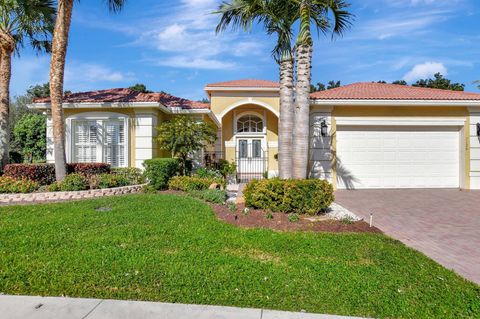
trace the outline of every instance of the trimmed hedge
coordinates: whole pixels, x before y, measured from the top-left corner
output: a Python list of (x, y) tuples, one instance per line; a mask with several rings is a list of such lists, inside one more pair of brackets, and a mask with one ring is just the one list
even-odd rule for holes
[(333, 187), (328, 181), (316, 179), (302, 180), (291, 180), (269, 179), (268, 180), (254, 181), (247, 184), (243, 192), (246, 205), (250, 207), (278, 212), (306, 214), (314, 215), (326, 210), (334, 202)]
[(48, 186), (48, 190), (53, 192), (58, 191), (79, 191), (86, 190), (90, 188), (90, 182), (86, 176), (82, 174), (75, 173), (66, 176), (63, 181), (54, 183)]
[(111, 166), (110, 164), (102, 163), (71, 163), (67, 164), (67, 174), (80, 174), (84, 175), (88, 177), (95, 175), (105, 174), (111, 172)]
[(29, 193), (33, 192), (38, 189), (39, 185), (37, 182), (28, 179), (22, 178), (24, 179), (17, 179), (7, 176), (2, 176), (0, 179), (0, 193)]
[[(10, 164), (5, 166), (4, 171), (4, 176), (8, 176), (17, 179), (28, 179), (36, 182), (41, 185), (48, 185), (54, 183), (56, 179), (55, 174), (55, 164)], [(74, 174), (76, 173), (84, 175), (88, 177), (101, 174), (110, 173), (111, 169), (110, 164), (102, 163), (69, 163), (67, 166), (67, 174)]]
[(55, 168), (54, 164), (9, 164), (4, 167), (4, 176), (10, 177), (19, 180), (23, 179), (27, 179), (36, 182), (41, 185), (49, 185), (55, 181)]
[(150, 186), (157, 190), (162, 190), (168, 188), (168, 183), (171, 178), (177, 174), (179, 168), (179, 164), (178, 160), (170, 158), (157, 158), (144, 161), (145, 175), (149, 182)]
[(208, 189), (214, 182), (223, 186), (224, 186), (224, 180), (216, 178), (204, 178), (193, 176), (177, 176), (172, 178), (171, 178), (168, 184), (169, 189), (174, 190), (179, 190), (188, 192), (189, 191), (199, 191)]
[(113, 168), (111, 169), (111, 173), (115, 175), (120, 176), (128, 180), (129, 185), (136, 185), (143, 184), (147, 181), (141, 169), (133, 167), (129, 167), (127, 168)]
[(113, 188), (117, 187), (128, 186), (129, 182), (127, 178), (123, 176), (114, 174), (101, 174), (96, 176), (98, 181), (98, 188), (102, 189), (109, 188)]

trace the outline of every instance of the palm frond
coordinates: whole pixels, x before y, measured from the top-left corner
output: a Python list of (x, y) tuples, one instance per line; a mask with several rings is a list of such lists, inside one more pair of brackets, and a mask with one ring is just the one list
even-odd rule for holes
[(107, 1), (107, 2), (109, 10), (115, 13), (117, 13), (121, 11), (125, 5), (127, 1), (128, 0), (104, 0)]

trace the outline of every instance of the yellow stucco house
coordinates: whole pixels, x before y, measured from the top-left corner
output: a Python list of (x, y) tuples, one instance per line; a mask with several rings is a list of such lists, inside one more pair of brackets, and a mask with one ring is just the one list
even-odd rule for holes
[[(310, 177), (328, 179), (338, 188), (451, 188), (480, 189), (480, 94), (376, 83), (356, 83), (334, 89), (313, 93), (311, 97), (309, 172)], [(213, 161), (222, 158), (237, 163), (237, 177), (244, 181), (254, 178), (261, 178), (266, 174), (271, 177), (277, 175), (279, 99), (279, 83), (262, 80), (237, 80), (206, 85), (205, 90), (210, 100), (209, 104), (191, 101), (162, 93), (141, 93), (125, 89), (115, 89), (71, 94), (65, 97), (64, 106), (66, 124), (67, 160), (71, 162), (106, 162), (119, 167), (141, 167), (144, 160), (165, 155), (154, 142), (157, 124), (179, 114), (187, 114), (215, 124), (218, 129), (216, 143), (197, 155), (197, 162)], [(53, 148), (50, 116), (47, 119), (47, 161), (53, 162)], [(37, 99), (32, 106), (48, 113), (50, 105), (49, 99)]]

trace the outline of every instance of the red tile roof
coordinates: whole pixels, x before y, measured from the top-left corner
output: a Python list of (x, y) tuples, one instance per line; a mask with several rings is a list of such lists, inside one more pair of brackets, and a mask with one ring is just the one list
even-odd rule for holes
[(311, 94), (311, 99), (330, 100), (480, 100), (480, 93), (475, 93), (425, 88), (391, 84), (375, 83), (365, 83), (361, 82), (343, 86), (338, 88), (317, 92)]
[(277, 82), (267, 80), (247, 79), (240, 79), (242, 80), (237, 80), (207, 84), (206, 86), (207, 88), (212, 87), (219, 87), (234, 88), (242, 87), (265, 88), (279, 88), (280, 84)]
[[(64, 103), (124, 103), (147, 102), (157, 102), (169, 107), (180, 107), (184, 109), (206, 109), (211, 108), (209, 104), (189, 100), (173, 96), (166, 93), (142, 93), (126, 88), (116, 88), (114, 89), (102, 90), (86, 92), (82, 92), (69, 94), (64, 97)], [(35, 98), (33, 102), (36, 103), (50, 103), (50, 97), (46, 98)]]

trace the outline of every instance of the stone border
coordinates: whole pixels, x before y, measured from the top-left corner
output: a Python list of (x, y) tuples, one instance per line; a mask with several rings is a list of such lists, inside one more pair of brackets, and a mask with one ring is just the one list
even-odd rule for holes
[(135, 185), (113, 188), (80, 191), (60, 192), (52, 192), (17, 194), (0, 194), (0, 205), (22, 204), (35, 203), (43, 203), (63, 201), (87, 199), (97, 198), (102, 197), (137, 193), (141, 191), (146, 184)]

